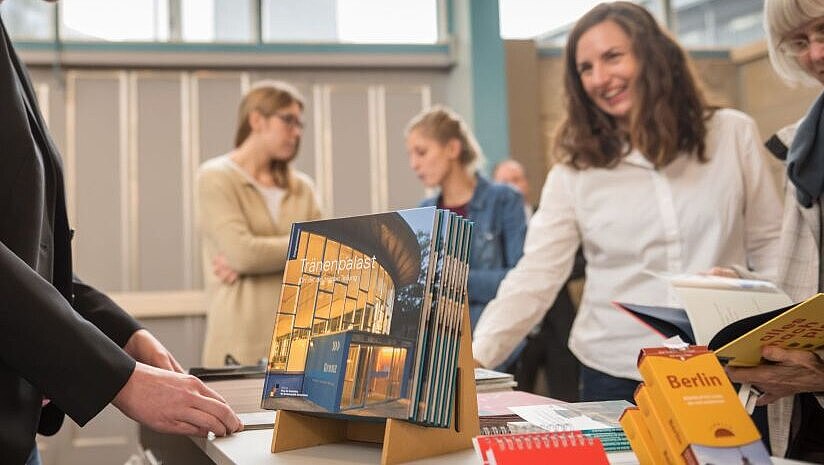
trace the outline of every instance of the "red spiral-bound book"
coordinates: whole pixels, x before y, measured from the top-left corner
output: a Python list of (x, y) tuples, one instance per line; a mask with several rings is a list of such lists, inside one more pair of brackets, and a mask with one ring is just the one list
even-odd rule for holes
[(481, 457), (484, 465), (527, 465), (545, 463), (588, 465), (609, 465), (606, 453), (599, 439), (585, 437), (578, 432), (549, 432), (545, 433), (532, 433), (510, 434), (478, 436), (473, 439), (476, 450)]

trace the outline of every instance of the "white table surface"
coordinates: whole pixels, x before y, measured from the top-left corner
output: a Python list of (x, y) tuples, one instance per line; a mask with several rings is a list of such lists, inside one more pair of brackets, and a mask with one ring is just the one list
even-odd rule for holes
[[(195, 443), (218, 465), (307, 465), (380, 464), (381, 452), (380, 445), (352, 442), (331, 444), (272, 454), (270, 450), (272, 435), (272, 429), (243, 431), (230, 437), (212, 439), (192, 438)], [(411, 462), (408, 464), (457, 465), (480, 465), (480, 459), (472, 448), (461, 451)], [(631, 452), (610, 454), (610, 464), (615, 465), (624, 464), (629, 465), (638, 463)]]
[[(191, 438), (216, 465), (321, 465), (380, 464), (381, 449), (379, 445), (354, 442), (330, 444), (274, 454), (270, 452), (272, 429), (243, 431), (230, 437), (210, 439)], [(438, 465), (477, 465), (481, 463), (473, 448), (461, 451), (407, 463), (419, 465), (425, 464)], [(638, 464), (631, 452), (608, 454), (611, 465)], [(774, 465), (798, 465), (804, 463), (780, 458), (773, 458)]]

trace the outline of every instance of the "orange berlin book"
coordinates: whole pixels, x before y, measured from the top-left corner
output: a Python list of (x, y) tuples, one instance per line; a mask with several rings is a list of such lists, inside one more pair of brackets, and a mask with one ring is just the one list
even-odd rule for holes
[(658, 448), (644, 420), (642, 412), (636, 407), (632, 407), (625, 410), (620, 419), (620, 423), (623, 428), (640, 465), (657, 465), (667, 463), (662, 451)]
[(652, 445), (660, 456), (661, 460), (655, 463), (671, 465), (686, 465), (685, 459), (681, 456), (681, 451), (678, 444), (673, 435), (666, 434), (667, 428), (665, 421), (654, 407), (652, 401), (649, 396), (649, 390), (642, 382), (635, 391), (634, 398), (636, 403), (642, 416), (641, 419), (644, 423), (646, 428), (651, 434)]
[(546, 432), (544, 433), (525, 433), (477, 436), (473, 440), (476, 451), (480, 456), (484, 465), (518, 465), (553, 464), (600, 465), (609, 465), (606, 453), (599, 439), (586, 437), (578, 432)]
[(664, 429), (659, 433), (669, 436), (678, 453), (687, 465), (708, 464), (772, 464), (771, 460), (756, 428), (740, 401), (716, 356), (704, 346), (691, 346), (685, 349), (657, 348), (642, 349), (638, 364), (652, 408), (659, 416)]

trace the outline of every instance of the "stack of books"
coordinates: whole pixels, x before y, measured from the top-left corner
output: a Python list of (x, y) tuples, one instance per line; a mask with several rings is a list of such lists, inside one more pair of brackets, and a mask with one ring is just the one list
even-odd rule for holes
[(584, 402), (568, 403), (554, 399), (520, 391), (478, 393), (478, 409), (482, 435), (561, 432), (571, 432), (586, 438), (598, 439), (607, 452), (630, 451), (630, 444), (619, 422), (619, 418), (626, 408), (631, 407), (630, 403), (622, 400), (616, 401)]
[(429, 426), (444, 427), (449, 425), (454, 408), (459, 344), (467, 297), (468, 266), (472, 223), (453, 213), (428, 207), (379, 214), (299, 223), (293, 225), (263, 392), (262, 408), (300, 411), (327, 415), (402, 419)]
[(740, 401), (716, 356), (704, 346), (692, 346), (683, 349), (671, 348), (643, 349), (639, 361), (639, 370), (644, 381), (634, 395), (638, 406), (627, 409), (619, 420), (641, 465), (653, 464), (681, 465), (743, 463), (754, 465), (772, 464), (771, 460), (756, 428)]
[[(509, 390), (504, 391), (482, 392), (477, 393), (478, 407), (478, 413), (480, 421), (481, 434), (503, 434), (517, 431), (522, 432), (534, 431), (520, 424), (525, 421), (510, 409), (511, 407), (548, 405), (553, 404), (563, 404), (562, 401), (526, 392)], [(544, 430), (535, 426), (536, 430)], [(517, 423), (519, 427), (512, 428)]]
[(483, 368), (474, 368), (474, 374), (477, 392), (490, 392), (508, 390), (510, 390), (518, 385), (514, 378), (514, 375)]

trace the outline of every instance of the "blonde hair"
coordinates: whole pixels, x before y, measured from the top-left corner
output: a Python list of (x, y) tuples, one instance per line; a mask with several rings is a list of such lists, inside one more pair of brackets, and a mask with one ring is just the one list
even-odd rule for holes
[[(249, 118), (254, 111), (267, 118), (273, 116), (277, 111), (297, 103), (302, 111), (304, 107), (304, 99), (300, 92), (292, 85), (282, 81), (264, 80), (255, 83), (243, 97), (238, 108), (238, 116), (234, 142), (236, 148), (243, 144), (251, 133)], [(271, 160), (271, 169), (276, 186), (283, 188), (288, 188), (290, 183), (289, 160)], [(295, 156), (297, 153), (297, 147), (295, 147)]]
[(764, 9), (764, 26), (766, 33), (769, 56), (774, 69), (779, 76), (789, 84), (793, 85), (799, 83), (810, 85), (819, 83), (819, 81), (813, 78), (803, 70), (795, 57), (790, 56), (780, 51), (778, 47), (786, 35), (811, 21), (824, 17), (824, 4), (819, 0), (765, 0)]
[(459, 157), (460, 164), (473, 174), (483, 167), (485, 163), (485, 158), (474, 136), (465, 121), (455, 112), (446, 106), (436, 105), (416, 115), (408, 124), (405, 130), (407, 136), (414, 130), (420, 130), (426, 136), (445, 146), (450, 140), (455, 139), (461, 144), (461, 151)]

